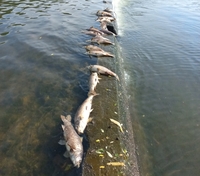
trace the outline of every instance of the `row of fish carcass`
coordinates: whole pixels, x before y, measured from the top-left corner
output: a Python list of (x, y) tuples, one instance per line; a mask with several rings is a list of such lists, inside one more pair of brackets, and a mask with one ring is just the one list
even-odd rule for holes
[[(61, 118), (64, 124), (62, 127), (64, 136), (64, 140), (59, 140), (59, 144), (66, 146), (66, 151), (64, 155), (65, 157), (69, 156), (75, 167), (79, 167), (82, 161), (83, 153), (83, 148), (82, 141), (79, 135), (83, 134), (89, 120), (89, 117), (92, 110), (92, 104), (93, 98), (98, 94), (94, 91), (96, 87), (99, 82), (98, 74), (113, 76), (119, 81), (119, 77), (113, 72), (107, 68), (103, 66), (99, 65), (91, 65), (87, 67), (90, 70), (89, 87), (88, 97), (79, 107), (75, 115), (74, 120), (74, 125), (72, 125), (71, 120), (71, 116), (69, 115), (66, 117), (61, 115)], [(107, 35), (111, 35), (115, 36), (116, 34), (108, 30), (107, 26), (115, 20), (112, 14), (112, 10), (106, 9), (105, 10), (96, 12), (98, 17), (97, 21), (99, 21), (101, 25), (101, 29), (97, 29), (92, 27), (83, 32), (87, 34), (95, 36), (90, 40), (89, 40), (92, 44), (95, 43), (99, 45), (103, 44), (110, 45), (114, 44), (108, 39), (104, 37)], [(98, 57), (115, 57), (110, 53), (105, 51), (99, 47), (92, 45), (86, 45), (87, 54)]]

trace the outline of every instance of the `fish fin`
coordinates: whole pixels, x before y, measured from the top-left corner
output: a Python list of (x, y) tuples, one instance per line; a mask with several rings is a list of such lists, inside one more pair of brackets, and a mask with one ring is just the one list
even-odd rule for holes
[(65, 116), (62, 115), (60, 116), (62, 121), (64, 122), (65, 118), (66, 120)]
[(114, 55), (111, 54), (107, 52), (105, 52), (105, 56), (114, 58)]
[(97, 70), (97, 74), (100, 75), (100, 72), (98, 67)]
[(93, 119), (93, 117), (89, 117), (87, 123), (90, 123)]
[(89, 111), (92, 112), (94, 110), (92, 109)]
[(64, 131), (65, 127), (64, 124), (63, 126), (62, 124), (61, 126)]
[(67, 119), (70, 123), (72, 118), (71, 115), (67, 115), (66, 119)]
[(118, 81), (120, 81), (119, 77), (117, 75), (115, 76)]
[(62, 155), (66, 158), (69, 158), (70, 156), (68, 151), (67, 151)]
[(63, 145), (67, 144), (66, 143), (65, 140), (59, 140), (58, 144)]

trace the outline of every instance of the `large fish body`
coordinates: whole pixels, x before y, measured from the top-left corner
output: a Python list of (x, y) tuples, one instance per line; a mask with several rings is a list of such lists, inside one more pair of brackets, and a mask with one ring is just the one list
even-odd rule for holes
[(104, 52), (104, 50), (99, 47), (92, 45), (88, 45), (84, 47), (86, 48), (85, 49), (88, 51), (92, 51), (90, 50), (95, 51), (99, 51)]
[(103, 50), (104, 51), (94, 50), (90, 50), (86, 53), (89, 55), (97, 57), (112, 57), (113, 59), (114, 55), (110, 54), (110, 53)]
[(95, 89), (98, 83), (99, 83), (99, 79), (101, 78), (99, 78), (97, 73), (96, 72), (92, 72), (94, 73), (91, 73), (89, 81), (89, 89), (88, 96), (92, 94), (92, 95), (96, 95)]
[(99, 35), (104, 35), (104, 33), (98, 29), (93, 27), (90, 27), (90, 28), (86, 30), (91, 31), (101, 34)]
[(81, 104), (76, 113), (75, 116), (74, 120), (75, 124), (75, 128), (78, 133), (81, 134), (83, 133), (87, 125), (89, 119), (90, 113), (93, 109), (91, 109), (92, 107), (92, 102), (93, 98), (95, 95), (90, 94), (86, 100)]
[(86, 30), (88, 31), (81, 31), (84, 33), (88, 35), (95, 36), (103, 34), (102, 33), (101, 31), (101, 33), (94, 31), (90, 31)]
[(105, 21), (103, 22), (112, 23), (110, 22), (115, 21), (115, 18), (113, 17), (98, 17), (97, 21), (101, 22)]
[(113, 43), (108, 39), (104, 37), (99, 35), (100, 36), (96, 36), (94, 37), (90, 40), (92, 43), (103, 44), (112, 44), (113, 46)]
[(75, 167), (80, 167), (81, 161), (82, 163), (83, 151), (83, 147), (82, 142), (80, 137), (76, 132), (74, 128), (71, 123), (71, 116), (68, 115), (67, 117), (61, 115), (61, 118), (64, 124), (65, 125), (62, 125), (63, 132), (64, 136), (64, 141), (59, 141), (59, 144), (67, 146), (66, 147), (67, 151), (69, 154), (70, 158), (73, 163)]
[(89, 68), (91, 72), (96, 72), (100, 74), (113, 76), (116, 77), (116, 78), (119, 82), (119, 78), (118, 75), (107, 68), (103, 66), (97, 65), (91, 65), (87, 68)]
[(104, 16), (102, 17), (106, 16), (109, 17), (113, 17), (112, 14), (112, 13), (104, 11), (98, 10), (100, 11), (97, 11), (96, 15), (99, 16)]

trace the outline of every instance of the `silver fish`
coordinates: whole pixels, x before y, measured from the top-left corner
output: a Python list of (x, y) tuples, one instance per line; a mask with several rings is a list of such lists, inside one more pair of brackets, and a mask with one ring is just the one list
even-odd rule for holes
[(76, 113), (75, 116), (74, 120), (75, 124), (75, 128), (78, 133), (81, 134), (83, 133), (87, 125), (89, 118), (89, 116), (91, 112), (94, 109), (91, 109), (92, 105), (92, 102), (93, 98), (95, 95), (90, 94), (88, 98), (81, 104)]
[(89, 31), (93, 31), (99, 33), (100, 35), (104, 35), (104, 33), (98, 29), (93, 27), (88, 28), (90, 29), (86, 29)]
[(116, 36), (116, 34), (108, 30), (107, 31), (107, 26), (105, 30), (103, 27), (100, 31), (102, 31), (104, 34)]
[(91, 72), (96, 72), (100, 74), (113, 76), (116, 77), (116, 78), (119, 82), (119, 78), (118, 75), (107, 68), (103, 66), (97, 65), (91, 65), (88, 67)]
[(99, 16), (105, 16), (112, 17), (112, 14), (109, 12), (98, 10), (100, 11), (97, 11), (96, 15)]
[(98, 22), (104, 21), (110, 23), (113, 21), (115, 21), (115, 18), (113, 17), (108, 17), (104, 16), (106, 17), (97, 17), (99, 18), (95, 21), (100, 21)]
[(82, 33), (86, 33), (85, 34), (94, 36), (101, 35), (102, 32), (98, 33), (100, 32), (90, 31), (82, 31)]
[(66, 117), (61, 115), (61, 118), (64, 124), (65, 125), (62, 125), (63, 132), (64, 136), (64, 140), (60, 140), (58, 144), (65, 145), (67, 150), (66, 152), (68, 152), (64, 154), (66, 156), (69, 152), (69, 156), (75, 167), (79, 168), (82, 161), (83, 153), (83, 147), (82, 142), (80, 137), (76, 132), (74, 128), (71, 123), (71, 116), (69, 115)]
[(103, 50), (104, 51), (94, 50), (90, 50), (86, 52), (87, 54), (92, 56), (99, 57), (112, 57), (113, 59), (114, 55), (110, 54), (110, 53)]
[(88, 45), (84, 47), (86, 48), (85, 49), (88, 51), (92, 51), (90, 50), (95, 51), (99, 51), (104, 52), (104, 50), (99, 47), (92, 45)]
[(89, 81), (89, 89), (88, 96), (92, 94), (94, 95), (98, 94), (95, 92), (95, 89), (98, 83), (99, 83), (99, 79), (101, 78), (99, 78), (97, 73), (96, 72), (92, 72), (94, 73), (91, 73)]
[(92, 43), (96, 43), (100, 45), (101, 44), (110, 44), (114, 45), (114, 43), (113, 43), (108, 39), (104, 37), (99, 35), (100, 36), (96, 36), (94, 37), (89, 41)]

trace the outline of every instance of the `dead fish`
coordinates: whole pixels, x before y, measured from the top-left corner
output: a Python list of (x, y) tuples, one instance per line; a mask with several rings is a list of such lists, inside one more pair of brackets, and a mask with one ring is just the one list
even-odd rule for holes
[(81, 134), (83, 133), (86, 127), (89, 120), (89, 116), (91, 112), (94, 109), (91, 109), (92, 105), (92, 101), (94, 97), (95, 96), (98, 94), (92, 95), (94, 94), (90, 94), (86, 100), (81, 104), (76, 113), (75, 116), (74, 120), (75, 124), (75, 128), (78, 133)]
[(110, 54), (110, 53), (103, 50), (103, 51), (94, 50), (90, 50), (86, 52), (87, 54), (92, 56), (99, 57), (112, 57), (113, 59), (114, 55)]
[(104, 37), (99, 35), (100, 36), (96, 36), (94, 37), (89, 41), (92, 43), (96, 43), (100, 45), (101, 44), (109, 44), (114, 45), (114, 43), (113, 43), (108, 39)]
[(93, 27), (88, 28), (90, 29), (86, 29), (89, 31), (93, 31), (99, 33), (100, 35), (104, 35), (104, 33), (98, 29)]
[(94, 36), (101, 35), (102, 31), (101, 33), (93, 31), (82, 31), (82, 33), (86, 33), (85, 34)]
[(115, 18), (113, 17), (109, 17), (106, 16), (102, 17), (98, 17), (98, 19), (96, 21), (102, 22), (100, 21), (105, 21), (109, 23), (112, 23), (110, 22), (115, 21)]
[(99, 78), (97, 73), (96, 72), (92, 72), (94, 73), (91, 73), (89, 81), (89, 89), (88, 96), (92, 94), (95, 95), (96, 95), (95, 89), (98, 83), (99, 83), (99, 79), (101, 78)]
[(83, 151), (83, 147), (82, 142), (80, 137), (76, 132), (74, 128), (71, 123), (71, 116), (69, 115), (66, 117), (61, 115), (61, 118), (64, 124), (65, 125), (62, 125), (63, 132), (64, 136), (64, 140), (60, 140), (58, 144), (65, 145), (67, 150), (65, 154), (64, 154), (66, 157), (68, 152), (69, 156), (75, 167), (79, 168), (82, 161)]
[[(101, 30), (104, 34), (116, 36), (116, 34), (106, 29), (101, 29), (100, 32)], [(107, 28), (107, 27), (106, 26), (106, 28)]]
[(116, 78), (119, 82), (119, 77), (116, 75), (118, 74), (116, 74), (110, 70), (103, 66), (97, 65), (91, 65), (88, 67), (91, 72), (96, 72), (100, 74), (113, 76), (116, 77)]
[(103, 11), (107, 12), (112, 13), (112, 10), (108, 8), (104, 9)]
[(100, 23), (101, 29), (104, 29), (108, 30), (107, 27), (107, 22), (105, 21), (101, 21)]
[(86, 48), (85, 49), (88, 51), (92, 51), (90, 50), (95, 51), (99, 51), (104, 52), (104, 50), (99, 47), (92, 45), (88, 45), (84, 47)]
[(98, 10), (100, 11), (97, 11), (96, 15), (99, 16), (105, 16), (112, 17), (112, 14), (109, 12)]

